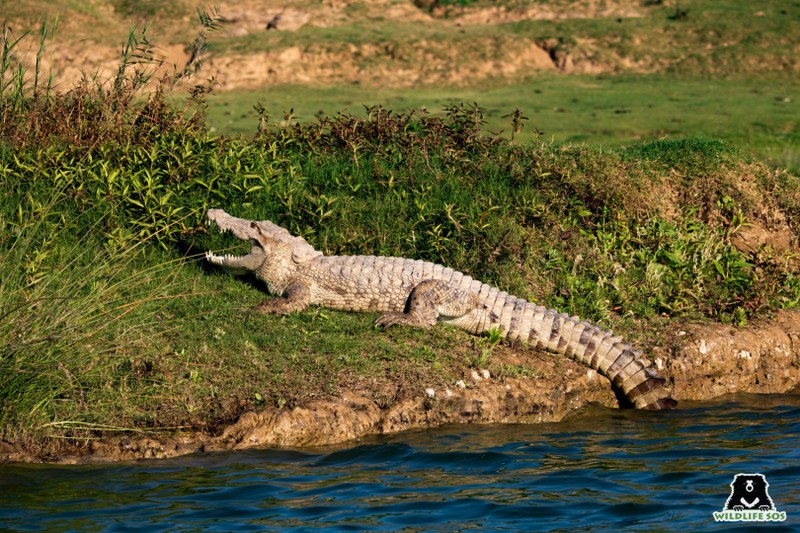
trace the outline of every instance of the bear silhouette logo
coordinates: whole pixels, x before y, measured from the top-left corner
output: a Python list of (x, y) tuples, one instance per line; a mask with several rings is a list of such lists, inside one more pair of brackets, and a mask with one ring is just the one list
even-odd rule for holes
[(775, 506), (767, 491), (769, 484), (763, 474), (740, 474), (735, 475), (733, 480), (730, 484), (731, 489), (731, 493), (724, 506), (724, 510), (741, 511), (749, 511), (753, 510), (764, 511), (776, 511)]
[(768, 492), (769, 483), (764, 475), (759, 473), (746, 474), (741, 473), (735, 475), (730, 485), (731, 491), (721, 511), (713, 511), (713, 517), (716, 522), (782, 522), (786, 520), (787, 512), (778, 510)]

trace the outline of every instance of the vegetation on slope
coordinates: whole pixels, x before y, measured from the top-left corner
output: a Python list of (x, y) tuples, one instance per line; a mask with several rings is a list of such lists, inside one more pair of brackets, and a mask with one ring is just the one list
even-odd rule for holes
[[(148, 62), (126, 61), (110, 86), (95, 82), (70, 93), (34, 89), (3, 69), (0, 117), (0, 429), (3, 439), (32, 439), (41, 444), (58, 439), (90, 439), (109, 432), (214, 431), (248, 409), (264, 405), (287, 406), (348, 390), (362, 391), (385, 405), (432, 385), (454, 383), (470, 366), (489, 365), (497, 376), (535, 374), (536, 369), (492, 363), (486, 343), (451, 330), (378, 332), (370, 328), (375, 317), (316, 309), (290, 317), (261, 316), (248, 310), (264, 297), (261, 288), (206, 267), (199, 254), (242, 244), (206, 229), (202, 218), (207, 207), (221, 207), (241, 217), (273, 220), (328, 254), (382, 254), (433, 260), (464, 271), (518, 295), (613, 327), (647, 344), (669, 320), (717, 320), (741, 325), (754, 315), (797, 305), (800, 295), (793, 243), (768, 240), (747, 247), (736, 239), (754, 228), (766, 235), (796, 233), (800, 219), (797, 177), (747, 159), (725, 143), (699, 138), (651, 142), (619, 150), (540, 144), (518, 144), (484, 133), (481, 108), (471, 105), (450, 106), (441, 117), (420, 111), (400, 114), (373, 107), (364, 119), (342, 114), (290, 126), (278, 126), (264, 114), (254, 139), (216, 137), (202, 122), (204, 88), (194, 88), (184, 106), (169, 93), (181, 79), (168, 79), (146, 93), (142, 70)], [(134, 40), (134, 48), (147, 57), (147, 45)], [(522, 119), (511, 110), (512, 129)]]
[[(734, 0), (635, 0), (461, 1), (361, 0), (328, 3), (305, 0), (221, 3), (221, 30), (211, 38), (210, 70), (223, 92), (209, 101), (209, 122), (219, 133), (253, 133), (255, 101), (281, 113), (293, 108), (302, 120), (310, 120), (319, 110), (329, 115), (346, 109), (360, 114), (363, 105), (382, 104), (397, 111), (426, 107), (436, 113), (446, 104), (477, 101), (486, 109), (487, 128), (492, 131), (509, 127), (503, 116), (518, 106), (536, 126), (521, 131), (518, 140), (535, 140), (540, 129), (544, 140), (621, 146), (647, 139), (699, 135), (724, 139), (758, 157), (797, 172), (800, 165), (796, 91), (800, 52), (800, 6), (795, 2), (773, 1), (749, 4)], [(4, 11), (15, 31), (36, 26), (41, 17), (59, 15), (60, 36), (40, 59), (54, 66), (55, 82), (65, 88), (85, 74), (114, 75), (116, 54), (131, 23), (150, 24), (164, 55), (181, 63), (191, 56), (191, 21), (196, 5), (186, 0), (172, 2), (105, 0), (89, 2), (5, 2)], [(265, 32), (266, 22), (278, 14), (301, 23)]]

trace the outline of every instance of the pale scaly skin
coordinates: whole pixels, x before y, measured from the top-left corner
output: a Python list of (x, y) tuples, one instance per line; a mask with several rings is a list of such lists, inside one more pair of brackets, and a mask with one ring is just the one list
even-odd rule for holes
[(260, 304), (257, 309), (263, 312), (282, 314), (300, 311), (313, 304), (339, 310), (381, 312), (376, 324), (386, 327), (397, 324), (428, 328), (440, 322), (451, 324), (474, 334), (482, 334), (496, 328), (505, 337), (572, 358), (606, 376), (631, 404), (637, 408), (654, 410), (674, 407), (676, 403), (648, 360), (619, 337), (579, 319), (517, 298), (452, 269), (434, 263), (403, 258), (366, 256), (324, 256), (303, 239), (268, 221), (257, 222), (233, 217), (219, 209), (211, 209), (206, 216), (220, 228), (251, 244), (250, 254), (243, 256), (205, 254), (207, 260), (236, 275), (252, 273), (267, 284), (269, 291), (280, 296)]

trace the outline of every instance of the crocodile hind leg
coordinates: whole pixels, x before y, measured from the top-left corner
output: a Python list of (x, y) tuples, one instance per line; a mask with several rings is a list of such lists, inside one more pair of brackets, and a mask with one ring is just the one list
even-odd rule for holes
[(412, 290), (406, 303), (405, 312), (387, 312), (381, 315), (376, 321), (376, 325), (386, 327), (394, 325), (403, 325), (427, 328), (436, 325), (438, 321), (455, 323), (462, 327), (475, 323), (475, 327), (464, 327), (478, 332), (486, 330), (485, 324), (495, 316), (487, 311), (476, 296), (457, 287), (447, 282), (439, 280), (426, 280), (421, 282)]

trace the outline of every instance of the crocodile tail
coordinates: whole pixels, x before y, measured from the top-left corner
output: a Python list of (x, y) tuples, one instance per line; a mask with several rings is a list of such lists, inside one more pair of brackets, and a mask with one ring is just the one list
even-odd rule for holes
[(660, 377), (640, 351), (634, 349), (620, 337), (614, 336), (611, 332), (569, 315), (530, 304), (533, 308), (528, 336), (528, 343), (552, 352), (563, 354), (599, 372), (610, 380), (617, 391), (621, 392), (630, 404), (639, 409), (656, 410), (674, 408), (678, 403), (671, 397), (664, 378)]

